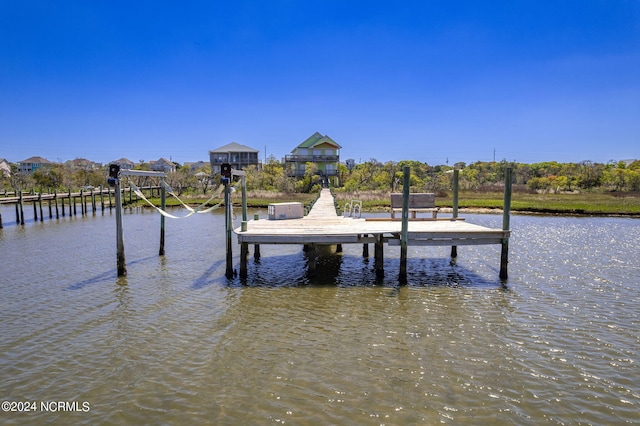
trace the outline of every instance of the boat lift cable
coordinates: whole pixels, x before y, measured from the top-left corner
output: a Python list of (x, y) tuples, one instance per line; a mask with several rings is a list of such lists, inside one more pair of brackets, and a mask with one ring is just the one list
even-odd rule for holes
[(168, 218), (175, 219), (183, 219), (191, 216), (195, 214), (199, 214), (208, 213), (221, 207), (224, 201), (222, 200), (214, 206), (204, 209), (205, 206), (212, 201), (220, 196), (224, 187), (221, 186), (213, 195), (211, 198), (196, 208), (193, 208), (187, 205), (176, 195), (168, 184), (164, 183), (165, 187), (168, 191), (170, 195), (174, 196), (189, 212), (186, 216), (176, 216), (169, 213), (156, 206), (150, 201), (147, 198), (137, 186), (130, 181), (128, 182), (135, 194), (155, 209), (162, 215)]
[(163, 184), (168, 193), (179, 201), (183, 207), (185, 207), (189, 212), (194, 211), (197, 213), (206, 213), (214, 210), (220, 207), (223, 201), (209, 208), (205, 209), (206, 205), (219, 197), (222, 193), (224, 188), (221, 184), (218, 188), (210, 198), (199, 206), (194, 209), (183, 202), (175, 193), (169, 185), (164, 181)]
[(163, 210), (156, 206), (150, 201), (148, 200), (142, 192), (137, 186), (130, 182), (129, 183), (130, 187), (131, 187), (135, 194), (146, 202), (152, 207), (156, 209), (160, 214), (168, 218), (175, 219), (183, 219), (195, 214), (195, 210), (191, 211), (185, 216), (178, 216), (172, 215)]

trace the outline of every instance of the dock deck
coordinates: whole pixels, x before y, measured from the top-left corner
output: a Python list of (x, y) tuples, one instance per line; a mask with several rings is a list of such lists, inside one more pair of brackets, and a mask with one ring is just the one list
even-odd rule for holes
[[(384, 220), (371, 220), (338, 216), (335, 209), (333, 197), (328, 189), (323, 189), (320, 196), (307, 216), (299, 219), (277, 220), (252, 220), (247, 222), (247, 230), (243, 232), (238, 228), (234, 230), (240, 244), (328, 244), (387, 243), (391, 245), (399, 245), (402, 221)], [(472, 224), (462, 220), (444, 218), (437, 220), (408, 221), (407, 245), (452, 245), (501, 244), (503, 239), (509, 237), (511, 231), (489, 228)]]
[[(381, 218), (339, 217), (336, 211), (335, 200), (329, 189), (323, 189), (313, 206), (303, 218), (285, 219), (303, 214), (296, 206), (270, 206), (269, 220), (247, 220), (246, 183), (246, 172), (232, 169), (227, 163), (221, 165), (222, 175), (221, 182), (224, 186), (226, 265), (225, 276), (230, 279), (234, 277), (232, 234), (236, 234), (240, 248), (240, 279), (247, 278), (248, 245), (255, 245), (254, 258), (260, 258), (260, 244), (302, 244), (307, 255), (309, 272), (315, 269), (318, 246), (330, 247), (336, 244), (336, 251), (342, 251), (342, 244), (363, 244), (363, 257), (369, 257), (368, 243), (374, 243), (375, 274), (381, 277), (384, 273), (384, 245), (400, 245), (400, 262), (399, 283), (406, 284), (407, 272), (407, 246), (413, 245), (432, 246), (451, 246), (452, 263), (457, 257), (457, 245), (498, 244), (502, 245), (500, 271), (500, 279), (507, 280), (510, 202), (511, 198), (511, 168), (505, 168), (505, 192), (502, 229), (489, 228), (468, 223), (458, 218), (458, 170), (453, 170), (452, 182), (453, 196), (453, 218), (443, 218), (409, 218), (411, 196), (410, 189), (410, 166), (403, 166), (402, 220)], [(164, 185), (164, 173), (147, 171), (120, 171), (118, 165), (112, 164), (109, 171), (109, 199), (113, 187), (116, 209), (117, 260), (118, 276), (126, 276), (122, 222), (122, 208), (120, 176), (160, 176)], [(239, 228), (233, 229), (231, 190), (230, 182), (233, 177), (239, 177), (242, 188), (242, 222)], [(159, 255), (164, 255), (164, 215), (162, 215), (160, 225), (160, 246)], [(20, 193), (16, 205), (17, 219), (25, 219), (21, 208), (25, 198)], [(33, 201), (34, 219), (38, 213), (36, 203), (40, 204), (40, 216), (43, 216), (41, 202), (44, 196), (39, 193)], [(161, 210), (165, 209), (165, 193), (162, 185)], [(360, 202), (352, 201), (352, 213), (361, 206)], [(83, 203), (83, 215), (86, 210), (86, 197)], [(67, 192), (67, 197), (71, 200), (74, 194)], [(52, 207), (49, 203), (49, 214), (52, 218)], [(90, 194), (94, 200), (95, 193), (92, 189)], [(53, 202), (59, 198), (54, 193)], [(0, 229), (3, 224), (0, 216)], [(68, 209), (71, 215), (71, 203)], [(104, 194), (101, 187), (99, 194)], [(81, 190), (80, 197), (85, 195)]]

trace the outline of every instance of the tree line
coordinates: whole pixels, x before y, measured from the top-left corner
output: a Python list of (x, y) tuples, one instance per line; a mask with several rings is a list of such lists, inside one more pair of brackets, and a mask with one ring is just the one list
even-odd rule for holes
[[(350, 169), (344, 164), (339, 165), (337, 172), (338, 189), (345, 192), (368, 191), (401, 191), (404, 166), (409, 166), (411, 171), (410, 180), (412, 190), (433, 192), (450, 190), (452, 169), (459, 169), (459, 186), (461, 190), (480, 191), (498, 190), (504, 179), (504, 170), (511, 166), (514, 189), (552, 193), (582, 191), (640, 191), (640, 161), (599, 163), (590, 161), (575, 163), (544, 162), (528, 164), (507, 161), (491, 162), (457, 163), (453, 165), (433, 165), (413, 160), (394, 162), (390, 161), (383, 163), (373, 159), (356, 165)], [(77, 168), (62, 163), (36, 170), (33, 174), (18, 173), (14, 164), (10, 175), (2, 175), (0, 183), (5, 190), (26, 190), (36, 188), (62, 189), (106, 186), (107, 168)], [(251, 166), (245, 169), (247, 189), (283, 192), (314, 192), (319, 190), (323, 180), (316, 164), (307, 163), (304, 176), (295, 178), (287, 176), (285, 164), (272, 156), (261, 167)], [(176, 171), (167, 174), (166, 181), (176, 193), (205, 193), (219, 183), (219, 176), (212, 176), (209, 164), (193, 171), (176, 163)], [(136, 177), (136, 185), (158, 184), (145, 177)], [(142, 163), (135, 167), (142, 170), (148, 169), (148, 164)]]
[[(95, 188), (107, 186), (108, 165), (103, 167), (80, 167), (67, 163), (56, 163), (39, 168), (32, 173), (19, 173), (17, 165), (11, 164), (11, 174), (0, 173), (0, 188), (16, 191), (20, 190), (27, 191), (33, 189), (42, 192), (49, 190), (64, 190), (68, 189), (75, 190), (85, 188)], [(200, 191), (206, 193), (214, 181), (211, 176), (211, 167), (207, 165), (195, 170), (174, 163), (176, 171), (167, 174), (166, 181), (176, 193), (181, 194), (187, 191)], [(136, 186), (159, 185), (158, 179), (150, 177), (131, 176), (126, 178), (131, 180)], [(138, 170), (150, 170), (150, 164), (141, 161), (134, 169)]]
[[(363, 191), (400, 191), (403, 178), (403, 170), (405, 166), (410, 166), (410, 183), (413, 191), (448, 191), (451, 187), (451, 170), (459, 169), (459, 186), (460, 190), (481, 191), (500, 190), (499, 186), (503, 184), (505, 169), (511, 167), (513, 183), (517, 190), (523, 190), (552, 193), (580, 191), (640, 191), (640, 161), (636, 160), (628, 165), (624, 162), (611, 162), (604, 164), (591, 161), (584, 161), (577, 163), (541, 162), (532, 164), (512, 162), (505, 160), (498, 162), (475, 162), (468, 165), (462, 162), (451, 165), (433, 165), (413, 160), (381, 162), (373, 159), (356, 165), (350, 171), (344, 163), (339, 165), (337, 175), (339, 184), (338, 189), (348, 192)], [(318, 190), (320, 186), (320, 172), (315, 164), (307, 163), (304, 176), (294, 180), (286, 177), (284, 165), (272, 157), (260, 169), (254, 166), (247, 169), (247, 189), (260, 189), (287, 192), (310, 192)]]

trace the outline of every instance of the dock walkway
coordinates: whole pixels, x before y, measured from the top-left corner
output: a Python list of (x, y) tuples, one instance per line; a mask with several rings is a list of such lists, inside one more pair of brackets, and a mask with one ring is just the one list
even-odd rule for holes
[[(316, 245), (351, 244), (376, 244), (376, 269), (382, 271), (383, 244), (400, 245), (402, 221), (392, 220), (371, 220), (337, 216), (334, 199), (329, 189), (323, 189), (318, 199), (307, 216), (299, 219), (277, 220), (252, 220), (247, 222), (246, 232), (238, 228), (234, 230), (240, 244), (293, 244)], [(443, 220), (408, 221), (407, 245), (436, 246), (447, 246), (492, 244), (500, 244), (511, 235), (509, 230), (488, 228), (452, 218)], [(246, 272), (246, 259), (241, 259), (241, 274)]]

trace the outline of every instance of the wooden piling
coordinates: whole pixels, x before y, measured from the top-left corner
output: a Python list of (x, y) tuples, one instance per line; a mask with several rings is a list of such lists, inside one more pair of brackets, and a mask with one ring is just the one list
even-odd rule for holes
[(230, 188), (230, 178), (224, 178), (224, 192), (225, 214), (225, 228), (226, 250), (226, 267), (225, 276), (230, 280), (233, 276), (233, 266), (232, 243), (232, 217), (231, 213)]
[(400, 245), (400, 263), (399, 280), (400, 284), (406, 284), (407, 280), (407, 254), (408, 232), (409, 204), (410, 182), (410, 166), (404, 166), (403, 171), (403, 195), (402, 218)]
[[(453, 193), (452, 208), (452, 212), (453, 220), (458, 218), (459, 191), (459, 170), (455, 169), (453, 172), (453, 178), (452, 187)], [(457, 258), (457, 246), (451, 246), (451, 254), (452, 262), (455, 262)]]
[(37, 204), (37, 200), (33, 200), (32, 202), (34, 213), (34, 222), (37, 222), (38, 220)]
[(241, 186), (242, 208), (242, 215), (241, 230), (246, 231), (247, 229), (248, 216), (247, 213), (247, 206), (246, 183), (246, 177), (243, 173), (241, 176)]
[(312, 243), (308, 245), (309, 248), (307, 252), (307, 257), (308, 261), (307, 266), (308, 273), (313, 276), (316, 272), (317, 264), (317, 254), (316, 245)]
[(374, 247), (374, 260), (376, 275), (379, 279), (380, 278), (384, 277), (384, 253), (383, 234), (378, 234), (375, 236), (376, 240)]
[(240, 252), (240, 278), (243, 279), (247, 278), (248, 272), (247, 262), (248, 254), (248, 244), (246, 243), (241, 243)]
[(56, 219), (59, 219), (59, 210), (58, 201), (57, 190), (54, 194), (54, 202), (56, 214)]
[(40, 220), (41, 222), (44, 221), (44, 218), (42, 204), (42, 195), (41, 191), (38, 195), (38, 203), (40, 216)]
[[(162, 256), (165, 254), (165, 216), (161, 214), (160, 217), (160, 240), (159, 255)], [(160, 205), (162, 211), (166, 211), (166, 192), (164, 182), (164, 178), (162, 178), (160, 193), (161, 197), (161, 207)]]
[[(260, 249), (260, 245), (258, 244), (254, 244), (254, 260), (258, 262), (261, 256)], [(254, 214), (254, 220), (257, 221), (259, 220), (259, 214)]]
[(24, 216), (24, 212), (23, 199), (22, 192), (20, 189), (19, 194), (19, 211), (20, 209), (19, 220), (20, 224), (23, 225), (25, 224)]
[[(231, 169), (230, 165), (226, 163), (222, 165), (223, 173), (223, 182), (225, 186), (225, 205), (226, 245), (226, 277), (230, 279), (233, 275), (232, 258), (232, 245), (231, 241), (233, 230), (232, 216), (231, 213), (230, 184), (232, 176), (240, 176), (241, 182), (242, 211), (241, 232), (246, 232), (248, 224), (246, 184), (246, 176), (245, 172)], [(240, 252), (240, 279), (246, 279), (248, 273), (247, 266), (247, 261), (249, 252), (247, 243), (241, 243)], [(259, 247), (256, 245), (255, 259), (259, 259)], [(257, 220), (257, 215), (253, 217)]]
[[(506, 168), (505, 173), (504, 205), (503, 210), (503, 224), (502, 228), (504, 232), (510, 230), (510, 216), (512, 185), (512, 168)], [(503, 238), (501, 246), (501, 258), (499, 278), (505, 282), (508, 278), (508, 252), (509, 238)]]
[(125, 256), (123, 231), (122, 214), (122, 204), (120, 187), (120, 183), (119, 179), (115, 179), (115, 191), (116, 217), (116, 227), (117, 249), (117, 276), (125, 276), (127, 273)]

